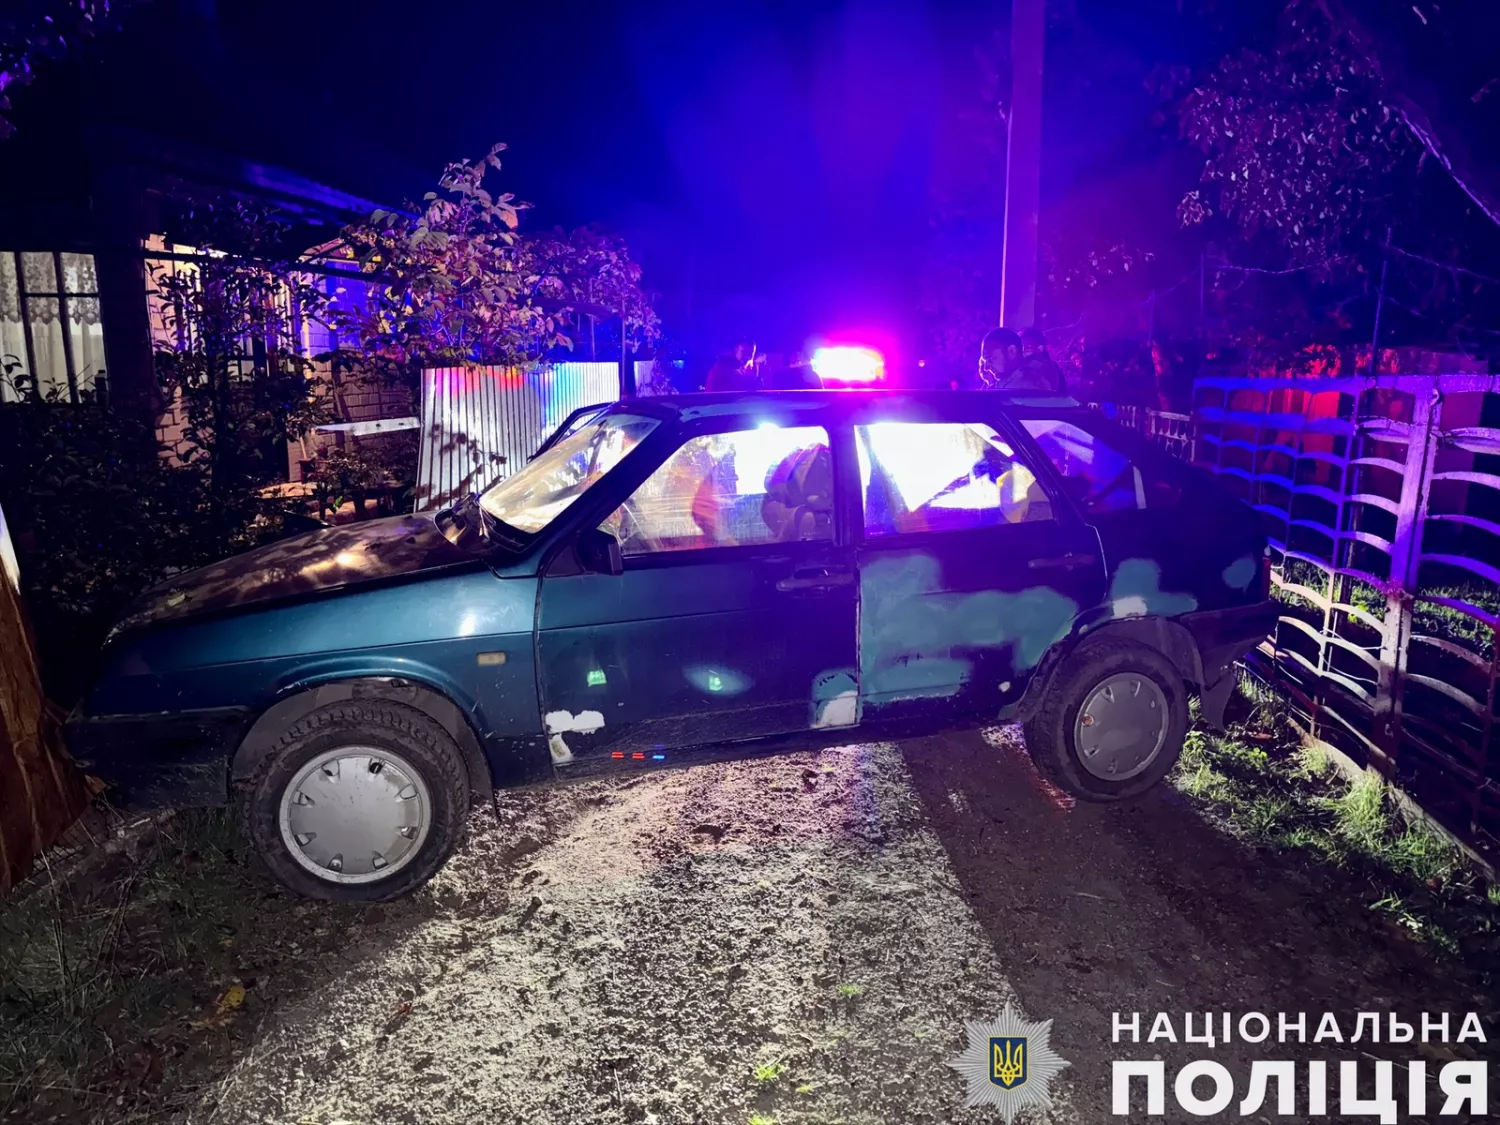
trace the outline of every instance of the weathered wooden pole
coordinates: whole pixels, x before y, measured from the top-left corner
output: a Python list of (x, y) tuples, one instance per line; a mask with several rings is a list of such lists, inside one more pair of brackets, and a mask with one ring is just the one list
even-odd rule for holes
[(0, 510), (0, 894), (27, 875), (34, 860), (72, 825), (90, 801), (90, 790), (86, 778), (69, 759), (63, 746), (58, 713), (43, 694), (35, 651), (20, 595), (16, 558), (3, 514)]

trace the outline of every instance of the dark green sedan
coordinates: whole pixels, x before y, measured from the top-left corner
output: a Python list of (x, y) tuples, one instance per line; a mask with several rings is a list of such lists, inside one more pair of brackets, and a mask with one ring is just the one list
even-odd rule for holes
[(271, 871), (298, 892), (333, 900), (401, 896), (431, 877), (456, 846), (470, 805), (502, 787), (1011, 720), (1021, 722), (1036, 765), (1063, 790), (1092, 801), (1128, 798), (1162, 781), (1181, 751), (1192, 692), (1220, 720), (1237, 659), (1264, 639), (1273, 621), (1264, 538), (1251, 511), (1209, 480), (1075, 403), (948, 392), (802, 391), (621, 401), (572, 429), (512, 475), (450, 509), (311, 532), (176, 578), (144, 595), (110, 634), (101, 678), (68, 724), (71, 747), (126, 803), (175, 806), (241, 803), (248, 832)]

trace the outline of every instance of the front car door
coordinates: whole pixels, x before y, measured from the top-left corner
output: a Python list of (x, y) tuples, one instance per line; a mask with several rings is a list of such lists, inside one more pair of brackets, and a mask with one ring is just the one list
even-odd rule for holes
[(1020, 435), (987, 395), (965, 396), (919, 414), (897, 402), (872, 409), (854, 425), (862, 531), (858, 555), (861, 588), (860, 653), (862, 717), (882, 720), (926, 716), (992, 716), (1017, 701), (1050, 646), (1069, 635), (1103, 596), (1104, 574), (1098, 537), (1056, 490), (1050, 474), (1029, 462)]
[(619, 540), (623, 574), (585, 573), (567, 546), (549, 564), (542, 578), (537, 648), (540, 697), (554, 762), (563, 770), (592, 758), (662, 759), (676, 749), (856, 722), (856, 582), (852, 550), (838, 526), (834, 489), (837, 452), (827, 427), (753, 417), (720, 417), (681, 429), (661, 448), (643, 482), (590, 514), (586, 527), (600, 526)]

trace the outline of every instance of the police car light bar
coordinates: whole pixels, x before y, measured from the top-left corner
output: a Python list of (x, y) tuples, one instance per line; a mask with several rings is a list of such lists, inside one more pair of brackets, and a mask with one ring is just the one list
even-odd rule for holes
[(828, 346), (817, 348), (811, 356), (811, 367), (822, 381), (836, 383), (868, 383), (880, 381), (885, 375), (884, 359), (880, 352), (868, 347), (850, 346)]

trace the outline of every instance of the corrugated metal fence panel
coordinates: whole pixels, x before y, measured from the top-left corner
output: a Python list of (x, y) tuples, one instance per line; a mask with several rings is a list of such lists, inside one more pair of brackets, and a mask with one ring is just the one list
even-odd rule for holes
[(416, 505), (419, 510), (440, 507), (466, 493), (481, 490), (524, 465), (541, 443), (569, 414), (580, 407), (618, 399), (619, 370), (617, 363), (559, 363), (527, 369), (491, 367), (426, 369), (422, 376), (421, 440)]

